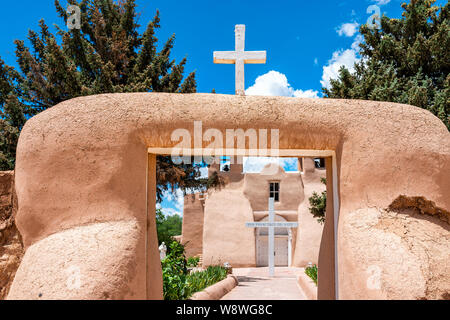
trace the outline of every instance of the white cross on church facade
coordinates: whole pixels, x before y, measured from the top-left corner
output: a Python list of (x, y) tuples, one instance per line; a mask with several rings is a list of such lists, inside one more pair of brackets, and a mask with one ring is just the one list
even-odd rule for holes
[(219, 64), (235, 64), (235, 70), (236, 74), (235, 78), (236, 86), (236, 95), (245, 95), (245, 79), (244, 70), (245, 64), (262, 64), (266, 63), (266, 58), (267, 56), (266, 51), (245, 51), (245, 25), (236, 25), (235, 30), (235, 51), (214, 51), (214, 63)]
[(269, 228), (268, 251), (269, 273), (269, 277), (273, 277), (275, 272), (275, 228), (298, 228), (298, 222), (275, 222), (275, 215), (274, 206), (275, 198), (269, 198), (269, 222), (252, 222), (246, 223), (246, 227), (253, 228)]

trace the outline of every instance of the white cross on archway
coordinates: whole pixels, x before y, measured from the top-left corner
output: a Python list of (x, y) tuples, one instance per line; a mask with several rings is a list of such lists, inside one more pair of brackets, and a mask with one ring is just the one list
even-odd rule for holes
[(275, 222), (274, 202), (274, 198), (269, 198), (269, 222), (252, 222), (246, 223), (246, 226), (250, 228), (263, 228), (265, 227), (269, 229), (269, 241), (268, 250), (269, 272), (269, 276), (272, 277), (274, 276), (275, 266), (274, 267), (275, 255), (274, 245), (275, 243), (275, 228), (298, 228), (298, 222)]
[(214, 63), (219, 64), (235, 64), (236, 80), (236, 95), (245, 95), (245, 85), (244, 68), (245, 64), (262, 64), (266, 63), (266, 51), (245, 51), (245, 25), (236, 25), (235, 30), (235, 51), (214, 51)]

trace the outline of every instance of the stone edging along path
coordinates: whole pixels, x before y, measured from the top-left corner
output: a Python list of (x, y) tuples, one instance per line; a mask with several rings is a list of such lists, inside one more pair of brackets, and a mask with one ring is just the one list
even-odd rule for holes
[(225, 279), (207, 288), (200, 292), (195, 293), (189, 300), (219, 300), (228, 293), (236, 287), (239, 283), (237, 278), (233, 275), (227, 275), (229, 276)]

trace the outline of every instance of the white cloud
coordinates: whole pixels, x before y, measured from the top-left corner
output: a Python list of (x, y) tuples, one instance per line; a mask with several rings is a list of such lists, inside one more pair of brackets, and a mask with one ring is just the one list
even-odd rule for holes
[(304, 91), (299, 89), (294, 92), (294, 97), (303, 98), (318, 98), (318, 91), (315, 91), (311, 89), (307, 90)]
[(175, 209), (165, 207), (161, 207), (159, 204), (159, 208), (164, 212), (164, 210), (175, 210), (181, 212), (180, 214), (182, 214), (184, 207), (184, 194), (182, 190), (180, 189), (175, 189), (174, 193), (168, 190), (163, 192), (163, 205), (170, 203)]
[(183, 216), (182, 211), (177, 210), (172, 208), (162, 208), (161, 210), (164, 215), (167, 216), (172, 216), (176, 215)]
[(201, 174), (200, 178), (208, 178), (208, 167), (202, 167), (201, 169), (200, 167), (200, 172)]
[(378, 5), (383, 5), (387, 4), (392, 0), (371, 0), (374, 2)]
[(355, 52), (359, 52), (359, 44), (361, 44), (362, 43), (364, 39), (362, 35), (360, 34), (358, 34), (355, 38), (351, 46), (352, 50), (357, 51)]
[(334, 52), (331, 59), (328, 63), (328, 65), (323, 67), (323, 73), (321, 82), (322, 86), (326, 88), (330, 88), (331, 84), (330, 79), (337, 79), (339, 75), (339, 69), (344, 65), (350, 72), (354, 72), (354, 63), (359, 60), (356, 55), (356, 51), (352, 49), (348, 49), (346, 50), (339, 50)]
[(163, 194), (163, 198), (170, 202), (174, 201), (173, 200), (173, 194), (169, 191), (164, 191)]
[(175, 204), (176, 209), (183, 211), (184, 207), (184, 194), (182, 190), (181, 189), (177, 189), (176, 192), (176, 196), (174, 206)]
[(246, 90), (246, 95), (251, 96), (278, 96), (295, 97), (299, 97), (318, 98), (318, 91), (310, 90), (296, 90), (289, 85), (287, 78), (284, 74), (276, 71), (271, 71), (260, 76), (255, 80), (255, 84)]
[(345, 23), (340, 26), (337, 30), (337, 33), (341, 36), (346, 35), (344, 36), (350, 37), (354, 36), (358, 31), (359, 24), (356, 22), (352, 22), (354, 23)]
[(362, 42), (363, 38), (359, 33), (352, 44), (350, 49), (343, 50), (343, 49), (334, 52), (332, 56), (327, 65), (323, 67), (323, 73), (321, 82), (322, 86), (326, 88), (330, 88), (331, 86), (330, 79), (337, 79), (339, 75), (339, 70), (341, 66), (345, 66), (350, 72), (354, 72), (354, 64), (360, 60), (358, 56), (359, 48), (359, 44)]

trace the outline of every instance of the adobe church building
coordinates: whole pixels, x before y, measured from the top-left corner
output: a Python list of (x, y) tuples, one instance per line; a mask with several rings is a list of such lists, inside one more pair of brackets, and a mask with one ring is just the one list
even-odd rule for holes
[(205, 194), (186, 195), (184, 201), (183, 224), (181, 242), (185, 245), (187, 257), (202, 255), (204, 266), (229, 263), (234, 267), (268, 267), (268, 228), (246, 228), (245, 223), (268, 221), (268, 199), (273, 196), (275, 204), (275, 222), (299, 222), (299, 228), (275, 228), (275, 266), (305, 266), (309, 263), (318, 264), (319, 251), (323, 227), (310, 213), (308, 200), (314, 191), (321, 194), (326, 188), (320, 179), (326, 177), (325, 168), (316, 168), (314, 158), (299, 158), (299, 172), (285, 172), (281, 166), (275, 163), (267, 164), (260, 173), (243, 173), (243, 164), (221, 165), (211, 165), (208, 174), (218, 171), (227, 184), (218, 190), (211, 190)]

